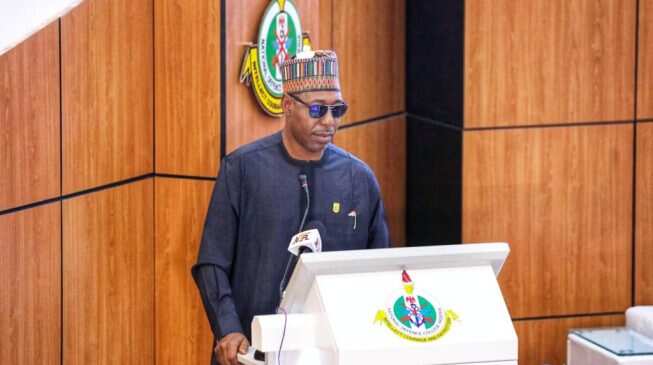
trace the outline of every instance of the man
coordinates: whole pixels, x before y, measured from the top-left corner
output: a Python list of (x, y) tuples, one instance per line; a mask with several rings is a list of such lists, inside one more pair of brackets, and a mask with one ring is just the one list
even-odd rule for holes
[[(280, 299), (279, 288), (290, 255), (287, 249), (291, 237), (299, 231), (305, 210), (309, 206), (306, 222), (320, 221), (327, 230), (321, 234), (324, 251), (389, 247), (389, 238), (378, 184), (370, 168), (349, 153), (331, 144), (347, 105), (341, 97), (336, 54), (331, 51), (302, 52), (281, 65), (284, 94), (282, 101), (285, 123), (282, 131), (242, 147), (224, 158), (208, 210), (198, 260), (192, 271), (214, 334), (217, 340), (212, 361), (225, 365), (237, 364), (237, 352), (245, 353), (249, 345), (250, 324), (254, 315), (275, 313)], [(302, 186), (304, 177), (310, 191), (308, 200)]]

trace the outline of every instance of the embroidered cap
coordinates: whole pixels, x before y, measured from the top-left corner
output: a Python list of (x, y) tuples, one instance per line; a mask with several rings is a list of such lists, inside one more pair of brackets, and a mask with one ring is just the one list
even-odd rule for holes
[(284, 93), (299, 93), (313, 91), (340, 91), (340, 87), (338, 75), (338, 63), (336, 53), (330, 50), (316, 50), (314, 51), (305, 51), (297, 53), (294, 57), (286, 61), (281, 64), (281, 69), (283, 88)]

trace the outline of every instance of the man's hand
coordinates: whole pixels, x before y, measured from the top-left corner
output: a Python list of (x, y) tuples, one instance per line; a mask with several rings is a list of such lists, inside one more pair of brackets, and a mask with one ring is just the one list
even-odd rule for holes
[(238, 365), (237, 355), (238, 351), (242, 354), (246, 354), (249, 347), (249, 343), (246, 337), (241, 333), (234, 332), (227, 335), (217, 342), (214, 350), (219, 364), (222, 365)]

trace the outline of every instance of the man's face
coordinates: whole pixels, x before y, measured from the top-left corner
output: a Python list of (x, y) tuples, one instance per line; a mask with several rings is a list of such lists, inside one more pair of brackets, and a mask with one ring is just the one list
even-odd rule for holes
[[(320, 118), (312, 118), (309, 114), (308, 107), (287, 94), (284, 98), (284, 107), (286, 122), (285, 128), (287, 129), (291, 138), (306, 152), (312, 154), (321, 153), (327, 145), (332, 142), (340, 122), (340, 118), (333, 118), (332, 112), (328, 111), (325, 115)], [(309, 105), (313, 104), (332, 105), (344, 102), (340, 92), (336, 91), (318, 91), (314, 92), (307, 92), (293, 95)]]

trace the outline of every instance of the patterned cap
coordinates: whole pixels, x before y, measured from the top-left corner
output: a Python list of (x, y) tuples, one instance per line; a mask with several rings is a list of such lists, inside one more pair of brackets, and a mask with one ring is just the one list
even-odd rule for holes
[(313, 91), (340, 91), (340, 87), (338, 75), (338, 63), (336, 53), (330, 50), (317, 50), (315, 51), (306, 51), (300, 52), (291, 59), (282, 63), (280, 67), (281, 69), (283, 88), (284, 93), (299, 93)]

